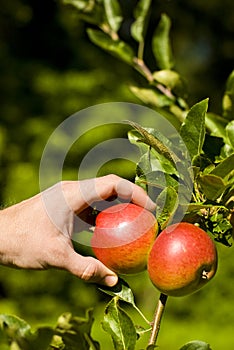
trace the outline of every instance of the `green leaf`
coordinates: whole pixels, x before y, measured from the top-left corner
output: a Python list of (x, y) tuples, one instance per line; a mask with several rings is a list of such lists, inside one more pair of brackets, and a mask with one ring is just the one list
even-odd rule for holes
[(212, 174), (206, 174), (198, 177), (197, 182), (198, 182), (200, 186), (202, 191), (207, 198), (207, 199), (212, 200), (216, 200), (223, 192), (226, 188), (226, 185), (222, 178)]
[(78, 9), (78, 10), (82, 10), (88, 12), (94, 8), (95, 2), (91, 0), (90, 1), (84, 0), (63, 0), (63, 3), (66, 4), (72, 5)]
[(174, 188), (170, 187), (166, 187), (159, 195), (157, 198), (156, 203), (157, 210), (156, 212), (156, 216), (161, 229), (164, 229), (171, 221), (172, 220), (179, 203), (177, 191)]
[(93, 309), (88, 309), (86, 313), (85, 317), (74, 316), (70, 313), (65, 313), (61, 315), (58, 319), (57, 324), (55, 330), (56, 335), (60, 336), (66, 348), (71, 349), (76, 349), (79, 343), (79, 350), (87, 350), (91, 348), (99, 350), (100, 346), (99, 346), (98, 342), (94, 341), (91, 336), (91, 331), (94, 320), (93, 315)]
[(232, 120), (226, 127), (227, 138), (228, 138), (229, 143), (234, 150), (234, 120)]
[(184, 81), (178, 73), (172, 70), (166, 69), (162, 70), (156, 71), (153, 74), (154, 80), (159, 83), (165, 86), (170, 90), (174, 91), (177, 95), (181, 97), (185, 97), (187, 95), (185, 83)]
[(0, 328), (4, 329), (8, 333), (10, 333), (13, 337), (17, 338), (24, 337), (30, 337), (32, 333), (31, 332), (31, 328), (29, 324), (25, 321), (22, 319), (18, 317), (13, 315), (1, 314), (0, 317)]
[(206, 112), (208, 108), (208, 99), (206, 99), (194, 105), (187, 114), (186, 118), (181, 127), (180, 134), (189, 152), (191, 159), (201, 154), (203, 145), (205, 138), (205, 120)]
[(132, 66), (134, 58), (134, 53), (131, 47), (123, 41), (119, 40), (114, 40), (108, 35), (99, 30), (91, 29), (89, 28), (87, 31), (89, 37), (92, 42), (108, 52), (119, 58)]
[(104, 6), (107, 19), (109, 25), (111, 29), (115, 32), (117, 32), (119, 29), (123, 19), (121, 12), (121, 9), (118, 1), (114, 0), (103, 0), (104, 2)]
[(113, 287), (101, 287), (98, 289), (105, 293), (114, 297), (117, 296), (118, 296), (119, 299), (125, 302), (130, 304), (135, 305), (134, 296), (132, 291), (130, 287), (127, 282), (120, 278), (119, 277), (118, 283)]
[(232, 71), (227, 81), (226, 88), (223, 99), (223, 114), (224, 118), (228, 120), (232, 120), (234, 117), (234, 71)]
[(104, 318), (103, 325), (103, 329), (111, 335), (114, 345), (115, 350), (134, 350), (137, 338), (136, 330), (133, 323), (131, 319), (124, 310), (120, 307), (118, 302), (119, 298), (116, 296), (110, 301), (106, 308)]
[(225, 128), (227, 123), (225, 119), (225, 118), (222, 117), (216, 114), (209, 112), (206, 115), (205, 121), (206, 127), (210, 134), (211, 135), (223, 138), (225, 141), (226, 135), (226, 133)]
[(179, 349), (182, 350), (213, 350), (210, 347), (210, 345), (202, 341), (196, 340), (192, 341), (191, 341), (187, 343)]
[(177, 171), (175, 163), (179, 161), (180, 161), (176, 154), (167, 146), (170, 145), (170, 141), (163, 136), (162, 134), (157, 131), (153, 129), (148, 129), (143, 127), (136, 123), (131, 121), (126, 121), (135, 129), (136, 129), (140, 136), (139, 137), (139, 142), (142, 142), (146, 144), (156, 151), (158, 160), (159, 160), (161, 168), (165, 170), (166, 172), (170, 173), (177, 174)]
[(12, 315), (0, 315), (0, 329), (2, 328), (3, 332), (10, 342), (15, 344), (19, 349), (26, 350), (47, 350), (50, 344), (52, 338), (54, 334), (54, 330), (49, 327), (40, 327), (33, 333), (29, 324), (23, 320), (16, 316)]
[(77, 10), (77, 13), (78, 17), (88, 23), (94, 24), (100, 26), (102, 25), (105, 20), (105, 18), (102, 4), (92, 0), (63, 0), (64, 5), (70, 5), (74, 6)]
[(136, 184), (137, 183), (138, 184), (142, 183), (162, 190), (166, 187), (164, 186), (168, 186), (176, 188), (178, 187), (178, 181), (176, 180), (171, 176), (165, 173), (158, 171), (151, 171), (153, 172), (146, 173), (143, 175), (138, 176)]
[(171, 69), (174, 65), (174, 61), (173, 59), (172, 52), (169, 35), (171, 26), (171, 22), (169, 17), (165, 14), (162, 14), (160, 21), (157, 27), (153, 36), (152, 43), (152, 48), (157, 64), (160, 69)]
[(29, 342), (29, 349), (32, 350), (48, 350), (50, 343), (51, 345), (52, 338), (54, 334), (54, 330), (52, 328), (48, 327), (41, 327), (36, 330), (36, 331), (28, 342)]
[(139, 0), (134, 10), (134, 16), (135, 20), (131, 26), (131, 34), (134, 39), (139, 42), (140, 42), (144, 41), (145, 31), (146, 31), (148, 15), (152, 0)]
[(172, 104), (172, 100), (168, 97), (165, 95), (164, 95), (155, 89), (147, 88), (142, 88), (135, 86), (131, 85), (133, 86), (129, 86), (131, 92), (143, 102), (147, 105), (153, 106), (161, 108), (162, 107), (170, 106)]
[(217, 165), (217, 166), (209, 173), (220, 177), (223, 179), (225, 179), (234, 169), (234, 154), (232, 154), (232, 155), (226, 158)]

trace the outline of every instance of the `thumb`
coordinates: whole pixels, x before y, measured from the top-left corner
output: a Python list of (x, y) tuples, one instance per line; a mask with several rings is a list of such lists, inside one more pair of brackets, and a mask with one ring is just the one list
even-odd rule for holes
[(71, 273), (81, 279), (87, 282), (94, 283), (102, 284), (111, 287), (115, 285), (118, 281), (118, 276), (111, 270), (98, 260), (94, 258), (89, 256), (85, 257), (79, 254), (74, 251), (69, 255), (69, 259), (66, 260), (66, 264), (64, 268)]

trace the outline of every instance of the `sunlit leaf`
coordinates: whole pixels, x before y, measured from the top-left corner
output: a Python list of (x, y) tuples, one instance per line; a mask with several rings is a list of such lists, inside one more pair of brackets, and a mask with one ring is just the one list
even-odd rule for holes
[(209, 344), (206, 343), (202, 341), (196, 340), (192, 341), (191, 341), (187, 343), (178, 350), (212, 350)]
[(213, 113), (209, 112), (206, 115), (205, 121), (206, 127), (210, 134), (214, 136), (220, 137), (224, 139), (226, 138), (226, 134), (225, 129), (227, 122), (223, 117)]
[(131, 85), (133, 86), (129, 86), (130, 89), (132, 93), (136, 96), (143, 102), (148, 105), (154, 106), (157, 107), (164, 107), (169, 106), (172, 104), (172, 100), (168, 97), (155, 89), (149, 88), (143, 88), (135, 86)]
[(32, 332), (30, 325), (25, 321), (16, 316), (12, 315), (0, 315), (0, 328), (3, 332), (5, 337), (7, 337), (9, 342), (14, 344), (15, 348), (26, 350), (47, 350), (52, 338), (54, 331), (51, 327), (40, 327), (34, 332)]
[(208, 107), (208, 99), (206, 99), (194, 105), (189, 111), (183, 124), (182, 123), (180, 134), (189, 152), (191, 159), (196, 156), (199, 155), (202, 151), (203, 144), (205, 139), (205, 117)]
[(120, 278), (119, 277), (118, 282), (115, 286), (111, 287), (100, 287), (99, 289), (103, 292), (109, 295), (114, 296), (118, 296), (119, 299), (130, 304), (135, 305), (134, 296), (132, 291), (130, 287), (127, 282)]
[(229, 175), (234, 169), (234, 154), (232, 154), (232, 155), (226, 158), (217, 165), (210, 173), (217, 176), (221, 177), (223, 179)]
[(226, 185), (224, 181), (223, 181), (221, 177), (211, 174), (207, 174), (199, 176), (198, 181), (202, 191), (207, 198), (207, 199), (211, 200), (215, 200), (222, 194), (226, 187)]
[(234, 120), (232, 120), (226, 127), (226, 131), (229, 142), (233, 149), (234, 149)]
[(156, 71), (153, 74), (155, 81), (165, 86), (170, 90), (174, 91), (177, 95), (181, 97), (186, 96), (186, 88), (184, 80), (181, 77), (178, 73), (172, 70), (166, 69), (162, 70)]
[(170, 186), (175, 188), (178, 187), (178, 181), (176, 180), (171, 176), (165, 173), (158, 171), (153, 171), (149, 173), (145, 173), (144, 175), (140, 176), (138, 176), (137, 183), (144, 183), (148, 185), (148, 186), (152, 186), (159, 189), (163, 190), (165, 187), (166, 186)]
[(91, 0), (92, 1), (82, 0), (63, 0), (64, 5), (65, 4), (69, 4), (72, 5), (78, 9), (79, 10), (85, 10), (87, 12), (90, 10), (92, 10), (95, 4), (95, 2)]
[(157, 27), (153, 36), (152, 43), (152, 47), (154, 55), (156, 59), (157, 64), (160, 69), (171, 69), (174, 65), (174, 61), (173, 59), (172, 52), (169, 35), (170, 34), (171, 22), (170, 18), (165, 14), (162, 14), (160, 21)]
[(134, 350), (137, 338), (136, 330), (133, 323), (131, 319), (123, 309), (119, 305), (118, 301), (119, 297), (114, 297), (109, 303), (106, 308), (104, 318), (103, 325), (103, 329), (111, 335), (114, 345), (115, 350)]
[(0, 317), (0, 327), (3, 329), (7, 329), (13, 336), (13, 334), (17, 337), (24, 337), (31, 336), (31, 328), (29, 324), (27, 322), (20, 318), (14, 315), (1, 314)]
[(140, 135), (139, 140), (139, 142), (142, 142), (146, 144), (151, 147), (151, 148), (157, 152), (159, 161), (162, 168), (166, 171), (171, 172), (175, 174), (177, 174), (177, 170), (175, 164), (179, 159), (175, 153), (171, 150), (169, 148), (167, 145), (169, 144), (169, 140), (167, 139), (157, 131), (156, 130), (144, 128), (135, 122), (129, 121), (128, 122), (132, 127), (138, 131)]
[(61, 315), (58, 319), (57, 324), (55, 330), (56, 335), (62, 336), (62, 340), (66, 349), (66, 345), (70, 349), (76, 349), (78, 343), (79, 345), (79, 350), (87, 350), (91, 348), (99, 350), (99, 343), (94, 340), (91, 336), (91, 331), (94, 320), (93, 315), (93, 309), (87, 309), (85, 317), (81, 317), (75, 316), (68, 312)]
[(223, 99), (223, 116), (228, 120), (232, 120), (234, 115), (234, 71), (232, 71), (227, 81), (226, 88)]
[(104, 13), (102, 4), (92, 0), (63, 0), (64, 5), (71, 5), (75, 7), (76, 8), (78, 17), (88, 23), (97, 25), (101, 25), (104, 21)]
[(108, 35), (99, 30), (89, 28), (87, 31), (89, 37), (92, 42), (100, 47), (105, 50), (117, 57), (129, 64), (132, 65), (134, 57), (134, 53), (132, 49), (128, 44), (123, 41), (119, 40), (112, 40), (112, 38)]
[(132, 36), (135, 40), (139, 42), (144, 41), (145, 32), (147, 25), (147, 23), (148, 15), (151, 3), (152, 0), (139, 0), (134, 10), (134, 16), (135, 20), (131, 26), (131, 32)]
[(179, 203), (177, 191), (174, 188), (170, 187), (166, 187), (160, 194), (157, 199), (156, 202), (157, 211), (156, 212), (156, 216), (161, 229), (164, 229), (167, 225), (172, 219), (177, 208)]
[(119, 30), (121, 23), (123, 19), (121, 12), (121, 9), (118, 1), (114, 0), (103, 0), (105, 11), (108, 23), (113, 31), (116, 32)]

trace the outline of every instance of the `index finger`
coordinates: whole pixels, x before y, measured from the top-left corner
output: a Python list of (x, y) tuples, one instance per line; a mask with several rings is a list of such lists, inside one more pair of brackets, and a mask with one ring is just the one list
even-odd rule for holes
[(155, 209), (156, 205), (142, 188), (135, 184), (127, 180), (115, 175), (111, 174), (98, 178), (88, 180), (89, 183), (86, 182), (80, 183), (80, 189), (83, 195), (86, 202), (89, 205), (96, 201), (106, 200), (112, 196), (116, 196), (122, 199), (130, 201), (151, 211)]

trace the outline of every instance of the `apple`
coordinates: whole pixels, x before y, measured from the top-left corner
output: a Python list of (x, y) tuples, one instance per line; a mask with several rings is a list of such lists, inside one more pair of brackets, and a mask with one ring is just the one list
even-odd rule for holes
[(104, 210), (97, 215), (94, 231), (91, 241), (92, 248), (96, 257), (108, 267), (112, 270), (119, 274), (132, 274), (140, 272), (147, 269), (147, 263), (149, 252), (153, 244), (158, 231), (158, 225), (155, 216), (149, 211), (144, 208), (132, 203), (119, 203), (121, 204), (114, 205)]
[(149, 276), (152, 282), (157, 289), (164, 294), (171, 296), (184, 296), (198, 290), (214, 277), (217, 269), (217, 252), (216, 247), (213, 241), (205, 231), (190, 223), (183, 222), (169, 226), (160, 233), (156, 239), (149, 255), (148, 264), (148, 270)]

